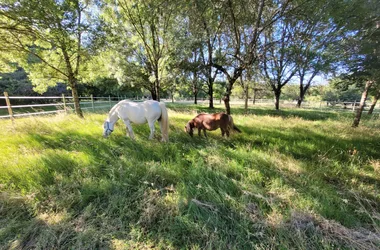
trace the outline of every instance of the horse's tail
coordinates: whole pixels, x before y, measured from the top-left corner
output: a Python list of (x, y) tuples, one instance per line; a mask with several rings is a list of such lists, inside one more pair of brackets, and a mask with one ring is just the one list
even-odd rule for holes
[(232, 129), (238, 132), (239, 133), (241, 133), (241, 130), (237, 127), (234, 125), (233, 119), (231, 115), (227, 115), (229, 116), (229, 120), (230, 124), (229, 123), (230, 129)]
[(166, 106), (164, 102), (159, 102), (159, 105), (161, 109), (161, 116), (160, 120), (161, 124), (161, 128), (162, 140), (167, 142), (169, 139), (168, 135), (169, 129), (169, 123), (168, 114)]
[(241, 130), (234, 125), (233, 124), (233, 129), (239, 133), (241, 133)]

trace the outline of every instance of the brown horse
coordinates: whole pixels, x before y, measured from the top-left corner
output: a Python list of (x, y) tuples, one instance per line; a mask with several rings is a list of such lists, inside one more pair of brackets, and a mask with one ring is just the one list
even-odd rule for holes
[(198, 128), (198, 135), (201, 136), (201, 130), (203, 130), (205, 137), (207, 137), (206, 132), (206, 130), (212, 131), (217, 129), (220, 128), (223, 136), (226, 134), (228, 138), (230, 134), (230, 130), (232, 129), (240, 133), (241, 131), (234, 125), (233, 121), (232, 116), (223, 113), (207, 114), (203, 113), (198, 115), (193, 119), (188, 122), (185, 127), (185, 132), (189, 133), (190, 136), (193, 136), (193, 132), (194, 128)]

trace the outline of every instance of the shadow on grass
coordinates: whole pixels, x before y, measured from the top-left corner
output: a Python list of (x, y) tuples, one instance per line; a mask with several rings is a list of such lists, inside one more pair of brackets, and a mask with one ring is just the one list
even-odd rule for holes
[(50, 211), (36, 216), (34, 210), (34, 205), (30, 198), (17, 196), (6, 193), (0, 194), (0, 202), (1, 206), (0, 211), (1, 218), (0, 235), (1, 249), (65, 249), (69, 248), (92, 249), (99, 249), (110, 248), (110, 240), (104, 235), (99, 233), (93, 225), (84, 228), (80, 228), (78, 220), (71, 220), (71, 215), (64, 212), (59, 213)]
[[(315, 121), (320, 120), (336, 119), (340, 117), (344, 117), (348, 118), (353, 117), (353, 113), (345, 112), (324, 111), (305, 109), (284, 109), (276, 110), (272, 108), (264, 108), (260, 107), (250, 106), (247, 113), (246, 113), (244, 108), (232, 107), (232, 115), (246, 115), (269, 116), (280, 117), (284, 118), (297, 117), (301, 118), (305, 120)], [(225, 112), (224, 108), (219, 107), (212, 109), (204, 106), (183, 104), (168, 104), (167, 106), (171, 109), (180, 112), (194, 112), (195, 109), (199, 113), (210, 113)]]

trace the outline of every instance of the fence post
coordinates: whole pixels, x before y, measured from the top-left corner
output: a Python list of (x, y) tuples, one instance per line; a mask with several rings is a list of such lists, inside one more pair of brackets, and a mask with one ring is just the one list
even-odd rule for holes
[(90, 98), (91, 96), (91, 101), (93, 113), (95, 111), (94, 104), (93, 94), (91, 94)]
[(65, 96), (66, 95), (62, 94), (62, 100), (63, 106), (65, 113), (67, 113), (66, 104)]
[(111, 98), (109, 94), (109, 103), (110, 109), (112, 107), (111, 104)]
[(352, 111), (355, 112), (356, 100), (354, 102)]
[(11, 104), (9, 98), (8, 92), (4, 92), (4, 94), (8, 110), (9, 115), (12, 121), (13, 124), (14, 122), (13, 112), (12, 109)]

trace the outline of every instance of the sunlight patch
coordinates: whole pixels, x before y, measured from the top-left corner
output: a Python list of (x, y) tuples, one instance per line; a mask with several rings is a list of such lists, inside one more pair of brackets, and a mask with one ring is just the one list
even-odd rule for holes
[(281, 215), (281, 212), (276, 210), (272, 210), (272, 212), (268, 214), (266, 219), (268, 224), (272, 227), (274, 228), (278, 228), (283, 226), (284, 222), (284, 217), (282, 213)]
[(126, 244), (123, 240), (117, 239), (112, 239), (111, 242), (112, 247), (110, 248), (117, 250), (121, 250), (126, 248)]
[(63, 212), (59, 213), (43, 213), (38, 215), (37, 218), (42, 221), (49, 225), (56, 225), (62, 222), (68, 218), (66, 217), (68, 217), (66, 212)]
[(273, 158), (272, 156), (273, 161), (278, 168), (290, 171), (291, 172), (296, 174), (300, 174), (305, 171), (300, 167), (300, 165), (299, 161), (295, 160), (294, 158), (284, 155), (278, 152), (273, 155), (272, 153)]
[(372, 160), (370, 163), (373, 168), (375, 172), (380, 173), (380, 160)]

